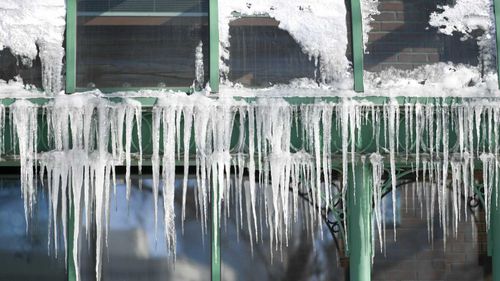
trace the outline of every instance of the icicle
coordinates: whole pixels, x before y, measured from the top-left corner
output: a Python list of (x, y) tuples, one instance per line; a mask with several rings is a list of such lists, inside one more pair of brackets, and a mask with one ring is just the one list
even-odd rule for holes
[(196, 83), (202, 90), (204, 87), (204, 75), (205, 77), (204, 70), (204, 64), (203, 47), (203, 43), (201, 40), (196, 48), (195, 55), (195, 69)]
[(374, 220), (377, 231), (379, 236), (380, 250), (382, 251), (383, 248), (384, 238), (382, 235), (382, 230), (384, 226), (382, 224), (382, 215), (383, 217), (382, 208), (382, 177), (384, 170), (384, 165), (382, 155), (375, 153), (370, 155), (370, 161), (372, 166), (373, 172), (372, 176), (373, 184), (373, 190)]
[(393, 225), (394, 239), (396, 242), (396, 210), (397, 212), (396, 203), (396, 199), (397, 187), (395, 155), (396, 153), (397, 146), (396, 138), (397, 128), (399, 125), (398, 121), (400, 112), (399, 111), (399, 105), (396, 99), (391, 99), (389, 104), (388, 115), (389, 113), (388, 120), (389, 125), (387, 134), (389, 139), (390, 166), (391, 176), (392, 191), (393, 217)]
[(24, 202), (24, 206), (26, 225), (26, 230), (28, 230), (28, 225), (29, 218), (32, 214), (33, 208), (36, 201), (36, 188), (34, 180), (34, 171), (33, 167), (36, 162), (37, 154), (38, 110), (36, 105), (26, 100), (18, 100), (10, 106), (10, 119), (14, 127), (14, 132), (18, 144), (21, 170), (21, 191)]

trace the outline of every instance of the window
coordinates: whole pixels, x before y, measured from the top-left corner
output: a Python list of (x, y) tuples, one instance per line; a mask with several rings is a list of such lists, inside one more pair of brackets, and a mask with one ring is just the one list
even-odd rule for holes
[(46, 281), (51, 280), (59, 281), (66, 280), (63, 240), (62, 239), (62, 230), (59, 235), (58, 250), (56, 255), (60, 258), (55, 258), (53, 246), (53, 241), (51, 241), (51, 254), (49, 257), (47, 251), (49, 226), (48, 222), (50, 214), (46, 198), (47, 195), (45, 191), (39, 193), (30, 225), (30, 231), (26, 233), (25, 217), (19, 177), (13, 177), (2, 175), (0, 181), (0, 261), (2, 265), (0, 272), (0, 280), (23, 280), (27, 281), (34, 280)]
[(0, 51), (0, 80), (7, 81), (16, 80), (18, 76), (27, 85), (32, 85), (38, 88), (42, 88), (41, 66), (41, 62), (39, 56), (33, 61), (30, 60), (26, 62), (21, 59), (21, 58), (14, 56), (8, 48), (7, 48)]
[(316, 80), (319, 73), (314, 61), (309, 59), (309, 56), (303, 53), (301, 47), (288, 32), (279, 28), (279, 22), (271, 18), (263, 17), (248, 17), (234, 20), (230, 25), (230, 58), (229, 65), (230, 69), (229, 78), (232, 82), (236, 82), (249, 87), (267, 87), (276, 84), (281, 84), (288, 83), (292, 80), (298, 78), (308, 78)]
[[(451, 36), (440, 34), (438, 28), (430, 26), (429, 19), (432, 13), (439, 11), (436, 1), (432, 0), (415, 1), (409, 0), (398, 0), (389, 2), (380, 2), (379, 7), (380, 14), (374, 16), (368, 37), (367, 52), (365, 56), (365, 70), (372, 72), (382, 72), (390, 68), (394, 68), (398, 74), (404, 71), (414, 71), (423, 67), (433, 65), (437, 67), (434, 72), (440, 72), (443, 67), (439, 67), (436, 63), (443, 63), (464, 64), (477, 67), (478, 63), (479, 52), (476, 40), (472, 39), (466, 40), (461, 40), (462, 34)], [(395, 74), (390, 72), (389, 75), (384, 76), (382, 83), (386, 83)], [(409, 77), (414, 78), (421, 72), (428, 76), (430, 72), (418, 71)], [(416, 77), (423, 83), (428, 79), (436, 77)], [(449, 3), (454, 1), (440, 1), (445, 3)]]
[(76, 65), (76, 87), (81, 89), (96, 88), (104, 89), (109, 88), (139, 88), (190, 87), (196, 79), (198, 73), (198, 83), (208, 82), (209, 64), (208, 0), (148, 0), (144, 1), (130, 0), (109, 0), (105, 1), (87, 0), (77, 0)]

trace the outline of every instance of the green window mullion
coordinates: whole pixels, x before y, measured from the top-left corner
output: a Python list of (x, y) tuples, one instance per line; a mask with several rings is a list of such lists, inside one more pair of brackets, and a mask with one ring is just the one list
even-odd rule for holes
[(219, 49), (220, 44), (219, 41), (218, 12), (218, 0), (210, 0), (209, 5), (209, 27), (210, 57), (209, 61), (210, 71), (210, 87), (213, 92), (218, 92), (219, 90), (220, 73), (219, 72), (219, 58), (220, 60)]
[(362, 17), (361, 6), (360, 0), (351, 0), (351, 6), (352, 38), (352, 51), (353, 59), (354, 81), (354, 90), (357, 92), (364, 92), (363, 71), (364, 68), (363, 63), (364, 52), (363, 39)]
[(493, 4), (494, 4), (495, 23), (496, 43), (497, 49), (496, 47), (497, 53), (497, 74), (499, 86), (500, 89), (500, 40), (500, 31), (499, 33), (500, 25), (500, 0), (494, 0)]
[(66, 93), (74, 93), (76, 90), (76, 49), (77, 13), (77, 0), (68, 0), (67, 3), (66, 28)]

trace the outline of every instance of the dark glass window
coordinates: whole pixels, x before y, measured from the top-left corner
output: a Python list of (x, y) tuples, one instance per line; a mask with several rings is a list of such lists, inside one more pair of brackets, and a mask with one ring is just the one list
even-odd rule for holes
[(103, 279), (110, 281), (129, 281), (142, 280), (146, 281), (167, 280), (185, 280), (200, 281), (209, 279), (211, 262), (210, 241), (210, 234), (202, 235), (201, 222), (197, 215), (197, 207), (195, 202), (196, 190), (196, 180), (189, 180), (186, 204), (186, 219), (184, 223), (184, 235), (182, 231), (182, 179), (176, 181), (175, 208), (175, 214), (177, 253), (175, 266), (171, 265), (172, 257), (167, 253), (164, 232), (163, 213), (161, 193), (159, 199), (158, 230), (155, 236), (154, 221), (154, 204), (151, 178), (143, 177), (142, 190), (140, 188), (139, 178), (132, 178), (132, 189), (129, 203), (126, 199), (126, 188), (124, 184), (118, 184), (116, 196), (112, 195), (112, 208), (110, 214), (110, 229), (107, 252), (103, 259)]
[(77, 41), (77, 88), (84, 88), (178, 87), (187, 87), (192, 85), (196, 75), (196, 50), (202, 43), (204, 81), (208, 81), (209, 36), (208, 29), (208, 0), (110, 0), (106, 1), (88, 0), (78, 0)]
[(461, 40), (462, 34), (451, 36), (438, 33), (438, 29), (429, 25), (429, 19), (432, 13), (438, 11), (438, 4), (453, 4), (451, 0), (438, 1), (434, 0), (396, 0), (388, 2), (381, 2), (379, 6), (380, 14), (373, 16), (374, 20), (371, 24), (372, 29), (369, 33), (367, 48), (368, 54), (365, 55), (365, 69), (372, 72), (377, 72), (391, 68), (406, 70), (412, 70), (427, 65), (444, 62), (460, 63), (474, 65), (478, 65), (479, 50), (475, 39)]
[[(23, 201), (21, 197), (20, 181), (18, 177), (7, 177), (3, 175), (0, 181), (0, 280), (21, 281), (52, 281), (67, 280), (65, 268), (63, 240), (60, 239), (58, 245), (57, 259), (55, 258), (53, 246), (53, 242), (51, 242), (51, 254), (49, 257), (48, 248), (49, 229), (48, 231), (49, 212), (46, 189), (39, 192), (33, 215), (30, 221), (30, 226), (28, 234), (26, 230)], [(58, 236), (62, 238), (62, 231)]]
[(15, 56), (11, 53), (10, 49), (6, 48), (0, 51), (0, 80), (8, 81), (16, 79), (16, 77), (20, 77), (26, 85), (32, 85), (38, 88), (42, 88), (41, 61), (39, 57), (38, 57), (33, 61), (28, 60), (23, 63), (23, 59)]
[(229, 78), (232, 82), (240, 83), (246, 86), (255, 87), (266, 87), (275, 84), (280, 84), (287, 83), (296, 78), (308, 78), (315, 79), (320, 74), (315, 65), (314, 61), (309, 59), (309, 56), (303, 53), (301, 47), (288, 32), (278, 28), (279, 22), (273, 19), (264, 17), (250, 17), (236, 20), (230, 23), (230, 58), (229, 65), (230, 69)]

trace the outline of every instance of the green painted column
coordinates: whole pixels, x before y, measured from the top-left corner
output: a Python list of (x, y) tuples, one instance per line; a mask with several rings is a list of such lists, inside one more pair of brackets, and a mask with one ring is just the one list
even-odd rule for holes
[(499, 87), (500, 88), (500, 40), (500, 31), (499, 33), (500, 27), (500, 0), (494, 0), (495, 21), (496, 32), (496, 36), (497, 56), (497, 75), (498, 79)]
[[(491, 221), (489, 239), (492, 261), (493, 281), (500, 281), (500, 204), (496, 200), (496, 191), (492, 195), (491, 203), (490, 209), (491, 207)], [(500, 188), (498, 185), (497, 188)]]
[(219, 51), (220, 44), (219, 41), (219, 32), (218, 9), (218, 0), (210, 0), (209, 7), (209, 27), (210, 49), (210, 58), (209, 65), (210, 71), (210, 85), (212, 92), (219, 92), (219, 82), (220, 78), (219, 67), (219, 62), (220, 58)]
[(355, 168), (349, 167), (347, 196), (348, 196), (347, 214), (348, 226), (348, 242), (350, 281), (367, 281), (371, 280), (371, 265), (372, 249), (371, 244), (372, 240), (371, 236), (372, 216), (372, 178), (371, 167), (368, 161), (361, 161), (353, 166)]
[(352, 53), (353, 59), (354, 83), (354, 90), (357, 92), (364, 92), (363, 72), (364, 70), (364, 54), (363, 31), (363, 25), (362, 18), (361, 5), (360, 0), (350, 0), (351, 6), (352, 40)]
[(221, 281), (221, 262), (220, 239), (220, 221), (219, 210), (217, 202), (219, 201), (218, 195), (218, 184), (214, 183), (212, 186), (211, 191), (211, 240), (211, 281)]
[(67, 232), (67, 244), (68, 244), (66, 248), (68, 252), (67, 253), (67, 275), (68, 281), (76, 281), (76, 273), (73, 254), (74, 240), (74, 217), (73, 212), (71, 208), (69, 208), (69, 213), (67, 225), (68, 225)]
[(66, 93), (74, 93), (76, 90), (76, 55), (77, 17), (77, 5), (76, 0), (67, 0), (66, 3), (67, 3), (66, 26)]

